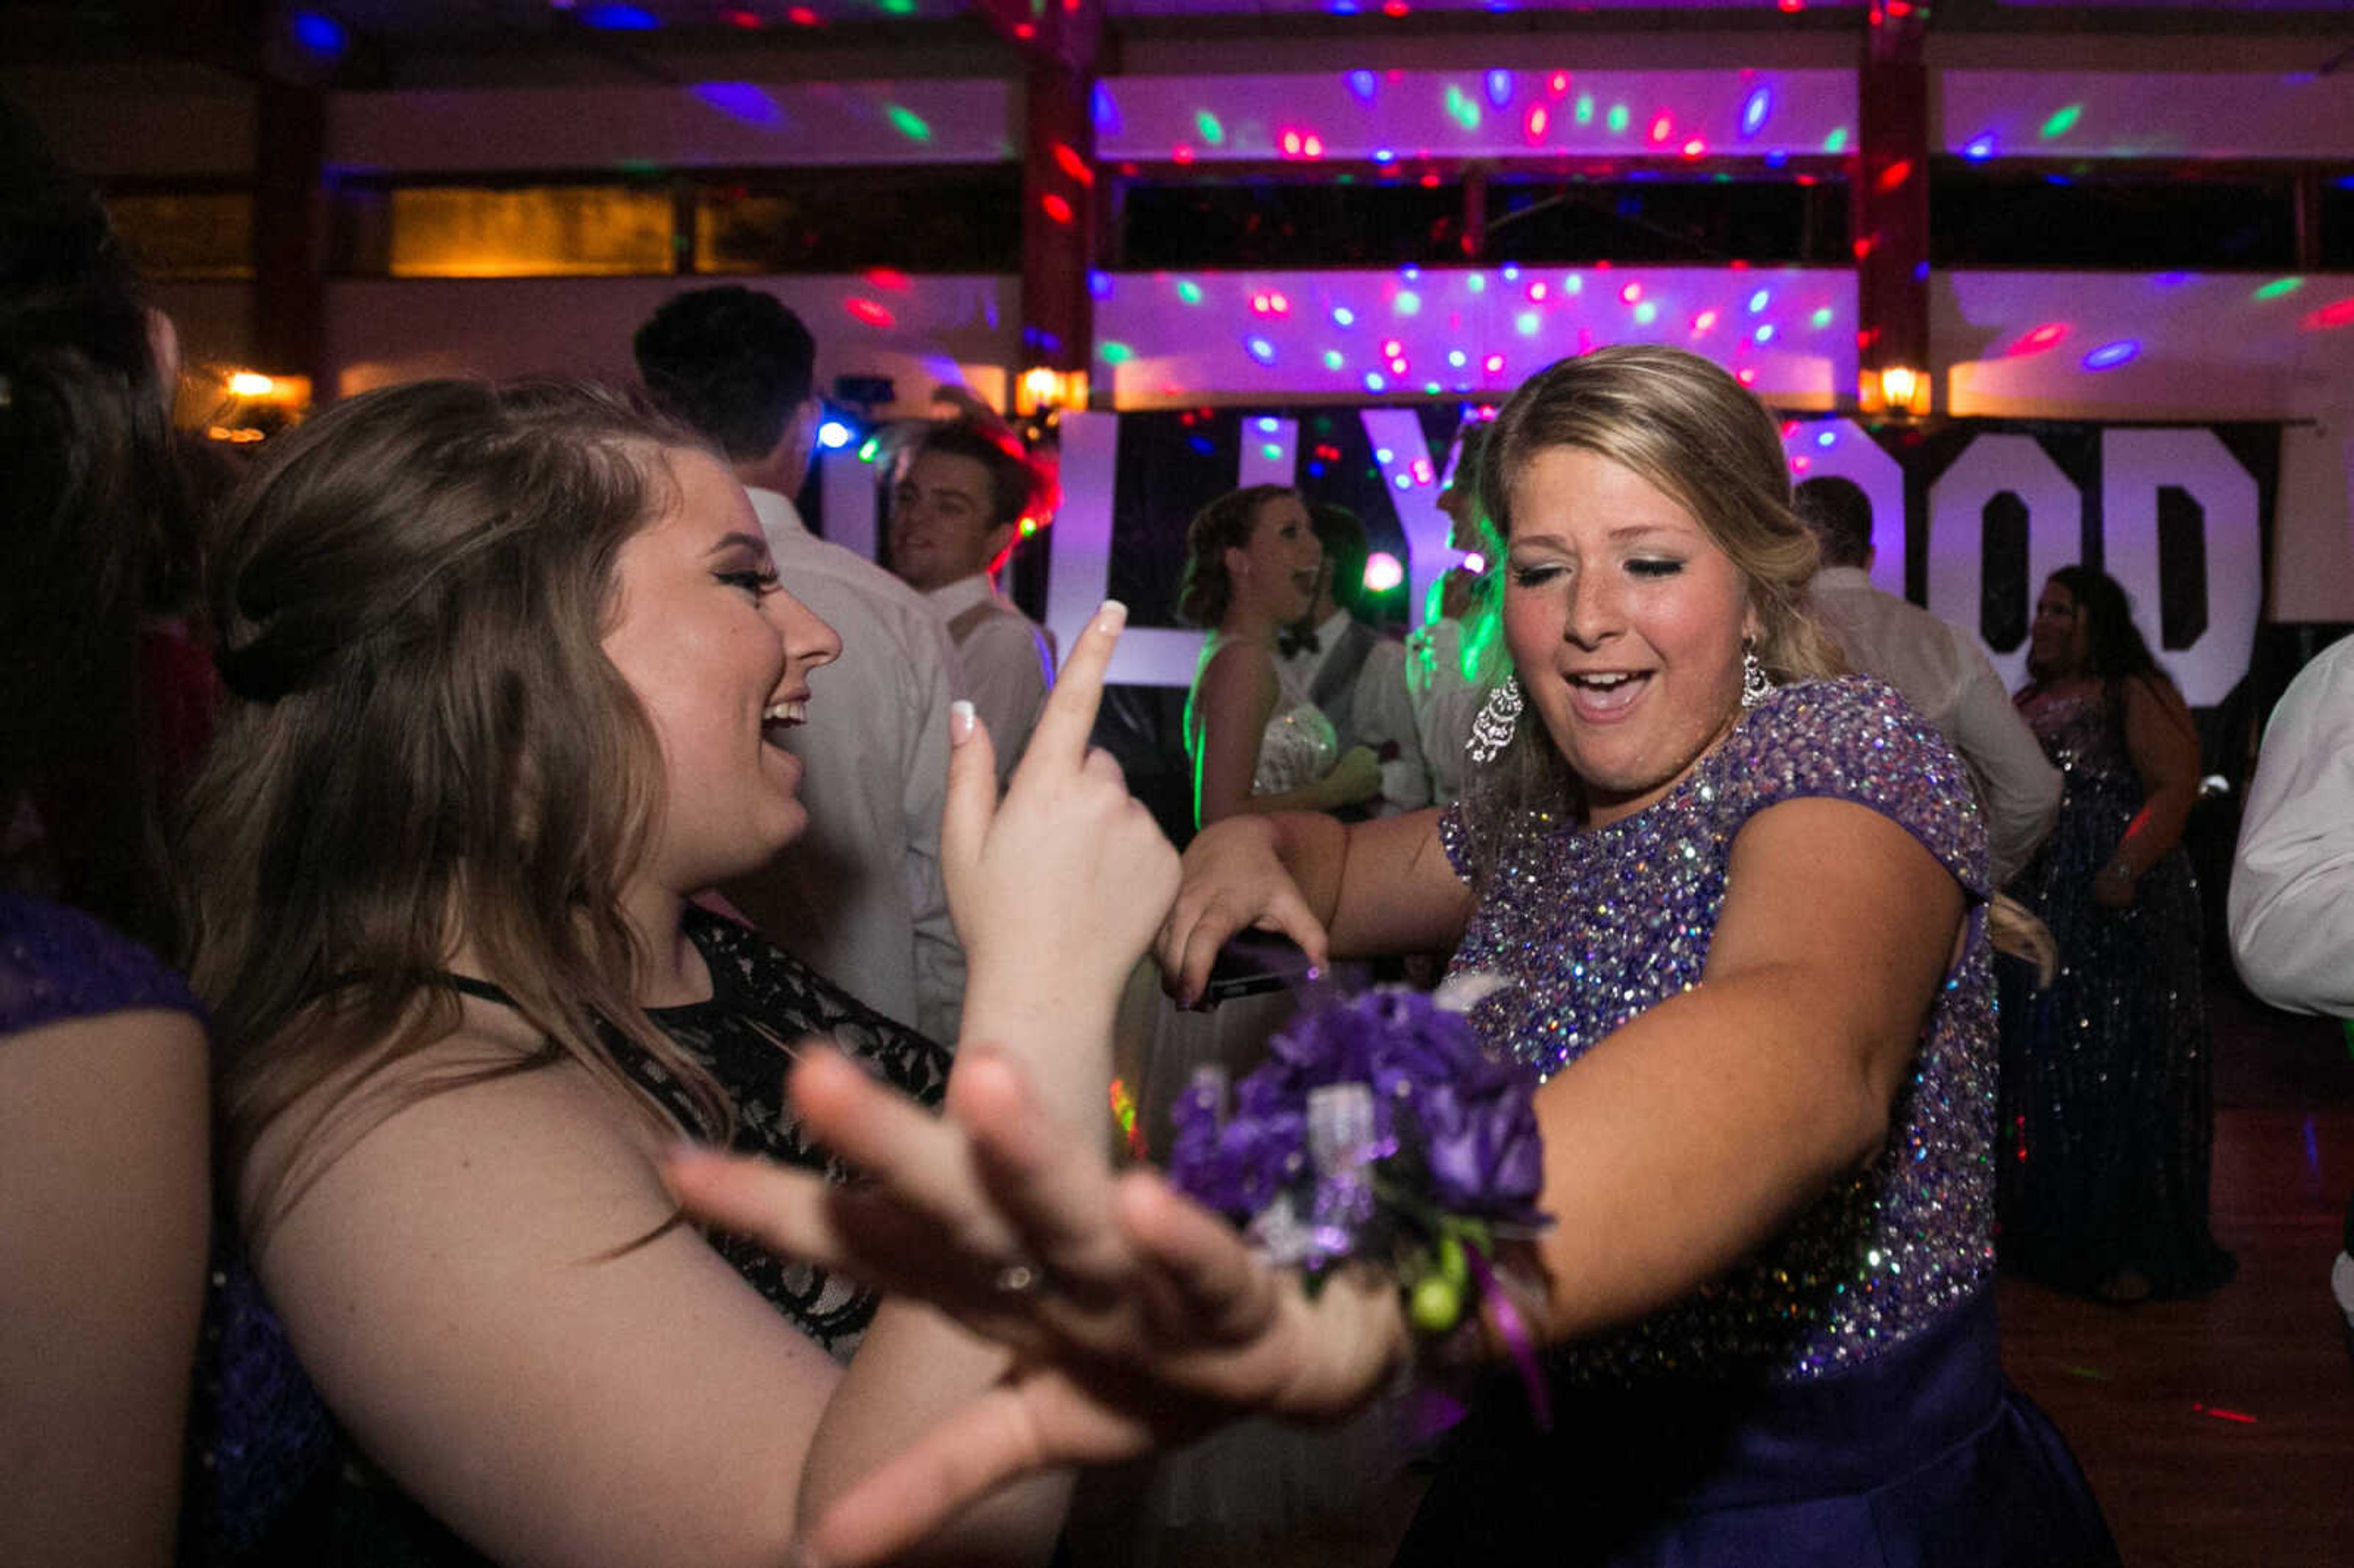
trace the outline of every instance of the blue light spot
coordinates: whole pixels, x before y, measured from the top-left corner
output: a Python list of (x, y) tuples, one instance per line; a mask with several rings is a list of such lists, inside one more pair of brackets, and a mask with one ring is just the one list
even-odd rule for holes
[(577, 14), (584, 26), (605, 30), (630, 31), (648, 31), (660, 29), (662, 23), (658, 16), (636, 5), (609, 4), (591, 6)]
[(1279, 421), (1275, 417), (1262, 417), (1257, 422), (1257, 429), (1263, 434), (1276, 434), (1279, 428)]
[(1768, 167), (1780, 168), (1787, 164), (1788, 154), (1785, 149), (1776, 148), (1765, 154), (1765, 161)]
[(1963, 146), (1962, 154), (1965, 158), (1976, 161), (1983, 161), (1992, 157), (1997, 150), (1997, 139), (1991, 132), (1972, 139)]
[(1113, 291), (1114, 283), (1110, 274), (1098, 270), (1091, 270), (1088, 275), (1087, 286), (1090, 296), (1098, 301), (1108, 299)]
[(1394, 453), (1392, 450), (1387, 448), (1376, 449), (1374, 453), (1377, 462), (1386, 466), (1394, 461)]
[(766, 90), (749, 82), (712, 82), (697, 83), (690, 90), (702, 103), (743, 123), (757, 126), (780, 125), (785, 118), (781, 109)]
[(348, 41), (345, 27), (332, 17), (314, 12), (299, 12), (292, 17), (292, 28), (296, 40), (306, 49), (315, 54), (331, 58), (340, 56), (345, 48)]
[(1263, 337), (1255, 336), (1246, 340), (1246, 347), (1251, 357), (1262, 366), (1273, 365), (1276, 357), (1276, 351), (1272, 344)]
[(1486, 72), (1485, 84), (1486, 93), (1491, 104), (1499, 108), (1504, 107), (1511, 101), (1513, 88), (1512, 72), (1499, 69)]
[(1759, 326), (1754, 334), (1754, 341), (1761, 345), (1771, 342), (1775, 334), (1775, 328), (1771, 323)]
[(1379, 372), (1367, 372), (1363, 379), (1366, 390), (1378, 393), (1385, 388), (1385, 379)]
[(829, 450), (839, 450), (851, 444), (855, 437), (855, 430), (839, 418), (828, 418), (821, 423), (816, 433), (816, 440), (819, 447)]
[(1816, 437), (1816, 443), (1819, 448), (1829, 449), (1836, 443), (1838, 438), (1836, 430), (1827, 429)]
[(1094, 86), (1091, 95), (1091, 111), (1094, 123), (1099, 132), (1116, 134), (1122, 129), (1121, 117), (1114, 96), (1108, 84), (1099, 80)]
[(1385, 148), (1376, 148), (1373, 155), (1374, 162), (1381, 164), (1387, 164), (1394, 162), (1395, 154), (1393, 149)]
[(1761, 288), (1752, 294), (1747, 302), (1747, 312), (1752, 314), (1762, 313), (1770, 303), (1770, 291)]
[(2084, 356), (2083, 365), (2088, 371), (2103, 371), (2124, 364), (2137, 356), (2141, 346), (2138, 341), (2127, 339), (2111, 343), (2095, 348)]
[(1347, 84), (1352, 93), (1361, 101), (1370, 102), (1377, 91), (1377, 79), (1372, 70), (1360, 69), (1350, 71), (1347, 76)]
[(1204, 456), (1212, 455), (1214, 451), (1214, 444), (1206, 435), (1197, 435), (1189, 439), (1188, 445), (1195, 453)]
[(1336, 325), (1345, 328), (1352, 325), (1356, 318), (1353, 312), (1346, 306), (1335, 307), (1331, 313), (1331, 319)]
[(1771, 112), (1773, 106), (1773, 94), (1770, 87), (1761, 86), (1752, 92), (1744, 102), (1740, 118), (1740, 133), (1744, 138), (1755, 136)]
[(1399, 473), (1394, 477), (1394, 485), (1399, 490), (1403, 491), (1410, 488), (1413, 482), (1411, 474), (1406, 473)]

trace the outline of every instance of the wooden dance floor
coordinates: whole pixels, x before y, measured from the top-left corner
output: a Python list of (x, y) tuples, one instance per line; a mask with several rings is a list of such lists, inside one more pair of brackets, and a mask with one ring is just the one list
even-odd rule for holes
[(2006, 1279), (1999, 1295), (2006, 1363), (2013, 1381), (2042, 1404), (2072, 1442), (2105, 1509), (2128, 1568), (2313, 1568), (2354, 1563), (2354, 1362), (2327, 1284), (2354, 1185), (2354, 1059), (2337, 1023), (2271, 1012), (2220, 978), (2210, 982), (2219, 1107), (2212, 1199), (2215, 1234), (2240, 1260), (2237, 1278), (2208, 1299), (2110, 1308)]

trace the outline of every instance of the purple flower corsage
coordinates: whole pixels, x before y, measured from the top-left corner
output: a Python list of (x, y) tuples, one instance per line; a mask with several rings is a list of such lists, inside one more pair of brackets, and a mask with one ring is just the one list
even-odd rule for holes
[(1174, 1106), (1169, 1177), (1177, 1189), (1233, 1220), (1270, 1263), (1300, 1269), (1311, 1293), (1332, 1268), (1352, 1257), (1394, 1268), (1417, 1333), (1447, 1335), (1481, 1295), (1492, 1296), (1495, 1319), (1542, 1407), (1543, 1392), (1527, 1331), (1492, 1279), (1495, 1242), (1537, 1235), (1551, 1222), (1536, 1206), (1543, 1178), (1542, 1140), (1531, 1099), (1541, 1079), (1533, 1071), (1488, 1055), (1466, 1019), (1412, 989), (1390, 986), (1313, 1008), (1272, 1038), (1268, 1060), (1232, 1087), (1217, 1066), (1203, 1067)]

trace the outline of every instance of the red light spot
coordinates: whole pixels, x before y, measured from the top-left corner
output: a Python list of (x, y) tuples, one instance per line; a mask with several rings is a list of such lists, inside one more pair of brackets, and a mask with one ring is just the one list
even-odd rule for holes
[(1069, 202), (1059, 194), (1048, 193), (1041, 198), (1041, 207), (1047, 217), (1057, 224), (1067, 225), (1073, 221), (1074, 213)]
[(1804, 454), (1795, 456), (1792, 460), (1792, 467), (1795, 471), (1804, 473), (1811, 467), (1811, 459)]
[(1527, 115), (1524, 125), (1524, 133), (1527, 140), (1534, 143), (1543, 140), (1549, 127), (1549, 112), (1543, 105), (1532, 107)]
[(1057, 164), (1066, 175), (1084, 185), (1091, 185), (1094, 177), (1093, 171), (1074, 147), (1063, 143), (1055, 143), (1053, 148), (1053, 154)]
[(729, 10), (722, 14), (722, 18), (727, 25), (745, 29), (758, 29), (765, 26), (763, 19), (751, 12), (741, 10)]
[(1712, 309), (1702, 311), (1694, 319), (1693, 327), (1695, 334), (1703, 334), (1712, 329), (1718, 320), (1718, 313)]
[(1631, 305), (1640, 301), (1643, 291), (1640, 283), (1631, 282), (1623, 287), (1620, 292), (1621, 302)]
[(844, 309), (854, 318), (867, 325), (886, 330), (896, 326), (896, 318), (888, 309), (877, 302), (862, 297), (852, 297), (844, 301)]
[(1656, 118), (1649, 128), (1649, 138), (1654, 143), (1665, 143), (1672, 133), (1672, 123), (1670, 116), (1664, 113)]
[(1403, 347), (1399, 340), (1392, 339), (1384, 342), (1381, 348), (1381, 355), (1385, 358), (1395, 358), (1403, 355)]
[(910, 287), (909, 280), (904, 272), (889, 268), (875, 268), (866, 271), (864, 275), (867, 281), (878, 288), (895, 291), (904, 291)]
[(2300, 325), (2306, 331), (2331, 330), (2354, 323), (2354, 296), (2349, 296), (2316, 310), (2306, 317)]
[(1437, 188), (1441, 182), (1437, 174), (1434, 171), (1423, 175), (1418, 182), (1421, 186), (1427, 188)]
[(1911, 15), (1914, 8), (1908, 0), (1889, 0), (1886, 8), (1888, 16), (1901, 19)]
[(1393, 18), (1401, 17), (1408, 14), (1409, 7), (1405, 0), (1386, 0), (1382, 8), (1384, 15)]
[(1194, 162), (1194, 151), (1190, 145), (1181, 144), (1172, 150), (1172, 160), (1177, 164), (1189, 165)]
[(1704, 143), (1702, 139), (1695, 137), (1685, 143), (1682, 149), (1683, 156), (1689, 159), (1696, 159), (1702, 155), (1706, 150)]
[(1484, 361), (1483, 367), (1488, 375), (1500, 375), (1504, 368), (1504, 360), (1502, 355), (1491, 355)]
[(1795, 14), (1804, 9), (1804, 0), (1777, 0), (1778, 8), (1786, 14)]
[(1797, 420), (1785, 420), (1781, 426), (1780, 433), (1785, 440), (1794, 435), (1799, 427)]
[(2243, 1425), (2258, 1425), (2258, 1418), (2243, 1412), (2195, 1403), (2191, 1406), (2193, 1411), (2218, 1419)]
[(1016, 37), (1025, 41), (1034, 38), (1036, 32), (1035, 26), (1026, 21), (1016, 24), (1013, 29)]
[(1816, 175), (1803, 174), (1797, 176), (1796, 183), (1802, 186), (1810, 186), (1819, 182)]
[(1567, 72), (1556, 72), (1551, 77), (1549, 85), (1551, 92), (1556, 96), (1564, 95), (1571, 80)]
[(1911, 177), (1914, 167), (1909, 159), (1902, 159), (1887, 166), (1880, 175), (1876, 182), (1878, 189), (1883, 193), (1894, 190)]
[(1854, 240), (1852, 248), (1856, 260), (1861, 260), (1869, 256), (1875, 245), (1876, 236), (1866, 236)]
[(804, 5), (797, 5), (789, 9), (786, 14), (788, 20), (797, 26), (815, 26), (821, 25), (821, 18), (813, 9)]
[(1313, 133), (1310, 133), (1303, 140), (1303, 155), (1312, 159), (1323, 156), (1324, 147), (1320, 137)]
[(1736, 374), (1736, 380), (1744, 387), (1753, 386), (1758, 373), (1754, 367), (1741, 369)]
[(1301, 151), (1301, 142), (1299, 133), (1296, 131), (1286, 131), (1281, 137), (1281, 149), (1285, 155), (1297, 156)]
[(2003, 351), (2003, 357), (2014, 357), (2031, 355), (2049, 349), (2067, 335), (2070, 327), (2064, 323), (2047, 323), (2030, 331)]

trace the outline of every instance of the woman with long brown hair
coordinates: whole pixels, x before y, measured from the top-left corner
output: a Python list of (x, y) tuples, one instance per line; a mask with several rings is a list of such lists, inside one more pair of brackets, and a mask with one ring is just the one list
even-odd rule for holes
[[(333, 1509), (335, 1560), (696, 1565), (779, 1561), (804, 1507), (882, 1455), (930, 1402), (988, 1383), (1003, 1358), (931, 1315), (882, 1302), (840, 1276), (681, 1225), (656, 1169), (664, 1150), (691, 1138), (829, 1172), (780, 1089), (804, 1035), (829, 1034), (868, 1071), (928, 1104), (957, 1091), (952, 1053), (871, 1011), (692, 895), (763, 862), (802, 826), (796, 759), (775, 741), (805, 713), (809, 673), (841, 644), (779, 582), (743, 488), (694, 437), (611, 395), (575, 387), (424, 382), (355, 398), (298, 430), (228, 518), (217, 558), (222, 669), (235, 699), (196, 791), (187, 839), (197, 987), (214, 1011), (228, 1177), (254, 1268), (351, 1447)], [(943, 863), (972, 962), (963, 1038), (1028, 1054), (1075, 1125), (1101, 1125), (1111, 1003), (1174, 877), (1171, 850), (1085, 739), (1119, 615), (1109, 606), (1085, 636), (1001, 808), (987, 736), (966, 716), (955, 732)], [(973, 1525), (972, 1555), (1016, 1562), (1042, 1555), (1059, 1513), (1053, 1483)]]

